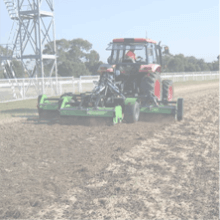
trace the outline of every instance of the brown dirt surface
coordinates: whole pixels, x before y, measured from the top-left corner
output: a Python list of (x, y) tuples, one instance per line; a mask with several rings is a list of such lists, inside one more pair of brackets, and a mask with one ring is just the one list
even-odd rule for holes
[(121, 124), (114, 126), (101, 126), (91, 127), (79, 125), (40, 124), (33, 120), (18, 120), (0, 124), (0, 219), (10, 219), (14, 218), (21, 219), (218, 219), (219, 193), (219, 117), (218, 82), (209, 84), (191, 85), (174, 89), (177, 97), (184, 97), (184, 121), (177, 122), (171, 117), (161, 117), (149, 122), (139, 122), (135, 124)]

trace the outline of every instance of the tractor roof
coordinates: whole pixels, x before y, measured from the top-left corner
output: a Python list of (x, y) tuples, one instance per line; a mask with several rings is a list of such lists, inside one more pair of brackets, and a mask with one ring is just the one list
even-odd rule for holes
[(117, 39), (113, 39), (113, 43), (152, 43), (157, 44), (157, 42), (153, 40), (149, 39), (141, 38), (115, 38)]

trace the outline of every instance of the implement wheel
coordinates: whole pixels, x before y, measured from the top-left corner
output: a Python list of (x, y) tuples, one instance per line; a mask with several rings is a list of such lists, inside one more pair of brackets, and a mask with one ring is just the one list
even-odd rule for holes
[(181, 121), (183, 118), (183, 98), (179, 98), (177, 101), (177, 108), (176, 117), (177, 121)]
[(127, 123), (134, 123), (138, 121), (139, 120), (140, 112), (140, 106), (138, 102), (134, 102), (136, 103), (133, 105), (126, 105), (125, 107), (124, 118)]

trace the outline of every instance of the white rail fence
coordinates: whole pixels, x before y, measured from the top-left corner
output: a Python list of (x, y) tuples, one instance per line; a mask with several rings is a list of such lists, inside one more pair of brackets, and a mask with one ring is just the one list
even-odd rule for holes
[[(95, 87), (93, 81), (99, 80), (99, 76), (81, 76), (80, 78), (68, 77), (48, 78), (40, 79), (42, 78), (34, 79), (22, 79), (4, 80), (0, 80), (0, 103), (30, 99), (37, 98), (39, 94), (43, 93), (49, 96), (59, 96), (64, 93), (70, 92), (75, 93), (79, 93), (83, 92), (90, 91)], [(211, 80), (219, 80), (219, 71), (213, 72), (194, 72), (172, 73), (163, 73), (162, 76), (163, 79), (170, 79), (175, 82), (182, 81), (188, 81)]]

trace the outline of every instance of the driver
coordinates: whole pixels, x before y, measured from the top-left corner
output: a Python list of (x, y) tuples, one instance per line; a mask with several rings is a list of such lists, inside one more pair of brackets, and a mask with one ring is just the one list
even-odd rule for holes
[(132, 60), (133, 63), (137, 62), (136, 61), (136, 56), (134, 52), (134, 49), (132, 49), (128, 51), (125, 55), (126, 59)]

